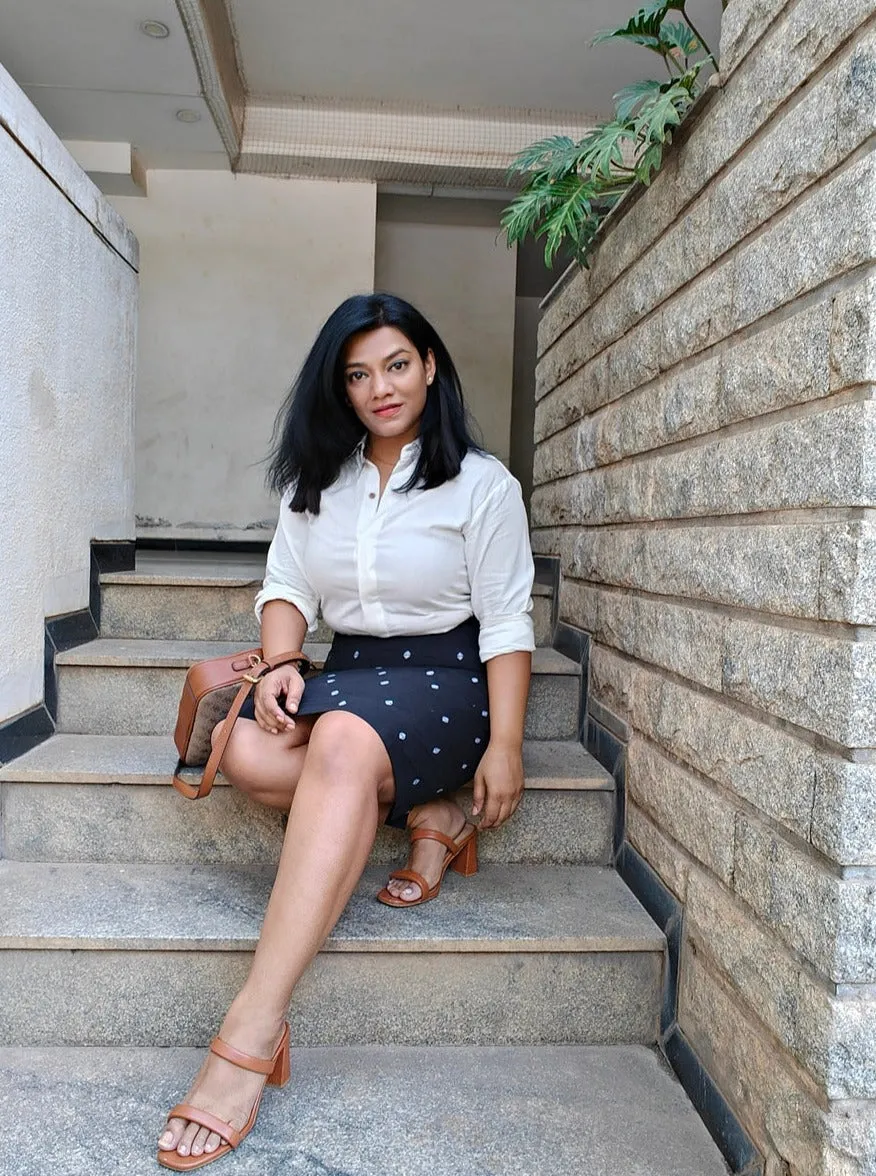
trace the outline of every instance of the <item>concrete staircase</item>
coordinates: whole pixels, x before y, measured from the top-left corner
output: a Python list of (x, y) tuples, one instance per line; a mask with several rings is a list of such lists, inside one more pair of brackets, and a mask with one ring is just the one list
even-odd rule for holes
[[(286, 1092), (266, 1095), (258, 1128), (221, 1171), (346, 1176), (548, 1176), (717, 1176), (727, 1171), (718, 1151), (655, 1051), (666, 946), (661, 933), (609, 866), (615, 803), (613, 779), (578, 744), (580, 667), (549, 647), (552, 600), (537, 585), (534, 615), (539, 641), (526, 729), (524, 803), (508, 826), (481, 839), (481, 871), (471, 880), (448, 873), (439, 901), (408, 911), (393, 911), (373, 901), (389, 864), (405, 856), (404, 835), (384, 828), (358, 892), (292, 999), (293, 1082)], [(153, 1172), (153, 1142), (166, 1108), (182, 1094), (248, 965), (282, 839), (283, 821), (220, 783), (208, 800), (187, 803), (167, 784), (176, 759), (170, 736), (184, 671), (191, 662), (258, 641), (251, 601), (263, 566), (247, 558), (143, 553), (134, 572), (103, 576), (101, 638), (57, 656), (59, 734), (0, 770), (3, 859), (0, 866), (0, 1087), (0, 1174)], [(321, 630), (311, 652), (323, 656), (330, 634)]]

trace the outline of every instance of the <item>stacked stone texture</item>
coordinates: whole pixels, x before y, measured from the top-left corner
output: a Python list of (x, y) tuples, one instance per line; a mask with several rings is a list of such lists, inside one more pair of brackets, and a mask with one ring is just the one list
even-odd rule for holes
[(876, 1172), (876, 508), (876, 154), (876, 36), (872, 0), (731, 0), (723, 21), (721, 87), (698, 112), (651, 187), (619, 209), (588, 270), (566, 281), (547, 304), (539, 335), (533, 515), (535, 550), (562, 557), (561, 619), (590, 631), (592, 714), (628, 739), (626, 836), (685, 906), (678, 1024), (765, 1156), (767, 1176), (861, 1176)]

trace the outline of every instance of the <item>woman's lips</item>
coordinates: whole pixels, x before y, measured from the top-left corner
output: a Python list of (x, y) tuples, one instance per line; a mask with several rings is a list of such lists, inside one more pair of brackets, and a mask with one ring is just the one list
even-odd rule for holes
[(386, 406), (374, 410), (374, 415), (384, 418), (392, 416), (401, 410), (402, 405), (398, 404)]

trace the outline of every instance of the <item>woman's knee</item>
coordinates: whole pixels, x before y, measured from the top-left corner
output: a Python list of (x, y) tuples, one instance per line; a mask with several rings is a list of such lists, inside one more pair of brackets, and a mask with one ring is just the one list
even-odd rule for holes
[(328, 780), (338, 783), (349, 780), (371, 781), (375, 785), (382, 784), (387, 779), (392, 780), (391, 763), (381, 737), (366, 721), (353, 714), (335, 711), (322, 714), (314, 724), (310, 738), (306, 762), (311, 768), (318, 767)]

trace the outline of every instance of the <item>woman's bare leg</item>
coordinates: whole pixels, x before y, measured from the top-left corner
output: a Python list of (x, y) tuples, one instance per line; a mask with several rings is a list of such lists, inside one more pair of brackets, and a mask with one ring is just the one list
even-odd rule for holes
[[(341, 914), (365, 866), (381, 816), (386, 814), (395, 792), (390, 760), (380, 737), (358, 716), (331, 712), (320, 717), (313, 725), (303, 765), (294, 793), (279, 867), (249, 975), (224, 1020), (219, 1034), (239, 1049), (258, 1057), (270, 1057), (276, 1048), (293, 988)], [(186, 1100), (239, 1128), (246, 1120), (265, 1078), (241, 1070), (214, 1055), (208, 1055)], [(220, 1138), (195, 1124), (173, 1118), (159, 1141), (162, 1150), (177, 1149), (183, 1155), (214, 1151)]]
[[(317, 716), (305, 716), (296, 720), (295, 728), (290, 732), (273, 735), (259, 727), (254, 720), (238, 718), (222, 760), (222, 774), (237, 788), (259, 802), (282, 811), (288, 811), (305, 762), (308, 741)], [(219, 723), (213, 735), (214, 742), (224, 724)]]

